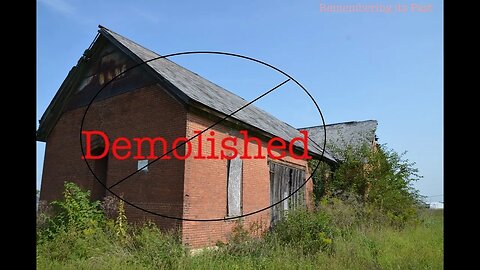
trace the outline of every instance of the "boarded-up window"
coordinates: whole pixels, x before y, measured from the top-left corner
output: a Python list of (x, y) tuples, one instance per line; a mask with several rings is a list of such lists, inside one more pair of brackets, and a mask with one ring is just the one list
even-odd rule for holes
[(241, 199), (242, 181), (242, 171), (243, 163), (241, 159), (237, 156), (236, 158), (228, 161), (227, 166), (228, 164), (227, 175), (228, 175), (227, 182), (227, 216), (237, 216), (241, 215), (242, 211), (241, 203), (242, 203)]
[[(285, 215), (288, 210), (301, 208), (305, 206), (305, 186), (299, 189), (299, 188), (305, 181), (305, 171), (300, 169), (274, 162), (270, 162), (270, 194), (271, 204), (277, 204), (271, 208), (271, 224), (272, 226)], [(293, 195), (280, 203), (277, 203), (289, 196), (291, 194)], [(298, 192), (294, 192), (298, 189)]]

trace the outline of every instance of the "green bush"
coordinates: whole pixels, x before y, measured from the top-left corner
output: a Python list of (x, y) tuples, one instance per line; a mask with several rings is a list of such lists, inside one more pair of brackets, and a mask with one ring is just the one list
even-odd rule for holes
[(233, 228), (231, 233), (228, 238), (228, 243), (218, 242), (216, 247), (220, 247), (220, 251), (223, 255), (243, 257), (241, 256), (250, 256), (256, 258), (263, 256), (269, 252), (266, 250), (270, 248), (270, 243), (266, 242), (264, 238), (260, 237), (254, 237), (256, 231), (260, 225), (255, 223), (252, 224), (247, 228), (244, 226), (243, 221), (238, 220)]
[[(106, 254), (113, 257), (120, 256), (124, 262), (116, 261), (115, 263), (124, 267), (129, 265), (133, 268), (160, 269), (170, 269), (178, 262), (180, 257), (185, 256), (186, 251), (180, 242), (178, 235), (173, 233), (163, 233), (152, 223), (135, 226), (129, 226), (125, 215), (123, 200), (110, 200), (110, 204), (116, 204), (115, 208), (118, 212), (108, 220), (99, 208), (100, 202), (90, 202), (90, 192), (81, 190), (78, 186), (73, 183), (65, 182), (64, 199), (50, 203), (51, 209), (44, 207), (45, 211), (40, 212), (38, 216), (37, 233), (38, 238), (37, 251), (37, 262), (50, 268), (55, 268), (65, 262), (74, 262), (83, 261), (90, 265), (94, 265), (105, 259)], [(108, 265), (112, 260), (107, 260)]]
[(281, 221), (276, 225), (271, 236), (282, 244), (289, 245), (302, 250), (306, 254), (315, 253), (321, 251), (331, 252), (333, 249), (333, 243), (334, 231), (331, 225), (329, 217), (324, 213), (319, 211), (315, 212), (309, 212), (305, 210), (296, 210), (288, 213), (288, 218)]
[(341, 233), (348, 232), (357, 227), (362, 223), (363, 210), (363, 206), (361, 202), (353, 196), (351, 196), (345, 200), (341, 200), (337, 198), (323, 198), (316, 208), (315, 211), (323, 213), (324, 215), (328, 217), (331, 226)]
[(179, 235), (172, 232), (168, 233), (160, 231), (156, 225), (152, 223), (147, 223), (142, 226), (137, 227), (132, 233), (132, 240), (130, 248), (135, 255), (133, 256), (144, 266), (159, 269), (171, 269), (176, 265), (180, 258), (186, 255), (186, 250), (181, 243)]
[(113, 242), (111, 238), (101, 230), (97, 230), (94, 234), (86, 234), (73, 228), (60, 231), (52, 238), (47, 241), (42, 241), (40, 245), (38, 245), (38, 252), (45, 259), (56, 261), (65, 261), (82, 259), (83, 260), (95, 257), (110, 250)]
[(52, 212), (48, 217), (43, 213), (38, 214), (44, 219), (43, 224), (38, 224), (37, 233), (38, 240), (41, 241), (54, 238), (58, 233), (74, 231), (83, 233), (85, 235), (95, 234), (101, 227), (105, 220), (102, 212), (99, 208), (100, 203), (98, 201), (92, 202), (90, 200), (90, 191), (82, 191), (76, 184), (69, 182), (65, 182), (64, 187), (65, 187), (63, 200), (55, 201), (51, 202)]
[[(404, 158), (404, 154), (399, 154), (383, 145), (374, 148), (366, 144), (359, 148), (347, 147), (342, 150), (336, 149), (335, 151), (341, 162), (331, 173), (324, 163), (320, 164), (314, 176), (314, 193), (317, 204), (324, 198), (336, 198), (344, 200), (354, 197), (360, 201), (362, 210), (376, 215), (378, 210), (388, 218), (388, 222), (396, 226), (403, 226), (409, 222), (415, 221), (417, 217), (416, 213), (420, 201), (420, 197), (417, 190), (411, 185), (420, 178), (418, 171), (411, 162)], [(318, 161), (310, 161), (310, 168), (317, 167)]]

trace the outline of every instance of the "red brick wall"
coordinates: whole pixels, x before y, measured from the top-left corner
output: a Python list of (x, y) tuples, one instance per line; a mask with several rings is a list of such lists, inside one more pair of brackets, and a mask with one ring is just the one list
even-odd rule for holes
[[(186, 112), (184, 107), (177, 102), (157, 86), (150, 86), (94, 103), (87, 115), (84, 126), (84, 130), (101, 130), (107, 134), (111, 142), (117, 137), (126, 137), (130, 139), (136, 137), (153, 137), (162, 136), (171, 144), (176, 137), (185, 137)], [(93, 190), (94, 185), (100, 185), (91, 174), (81, 157), (81, 153), (79, 140), (80, 124), (85, 108), (80, 108), (64, 113), (47, 139), (44, 165), (42, 179), (41, 200), (51, 201), (61, 197), (64, 181), (72, 181), (87, 189)], [(184, 161), (172, 158), (171, 160), (161, 160), (149, 166), (148, 172), (140, 172), (113, 188), (114, 193), (123, 194), (125, 199), (149, 210), (164, 214), (178, 217), (182, 216), (183, 204), (182, 200), (183, 194)], [(114, 158), (110, 149), (108, 161), (107, 185), (111, 185), (127, 175), (137, 170), (137, 161), (132, 158), (125, 160), (118, 160)], [(126, 205), (127, 216), (132, 221), (147, 219), (153, 220), (164, 228), (170, 228), (179, 227), (182, 223), (149, 214)], [(143, 149), (146, 156), (150, 149), (145, 142)], [(132, 144), (132, 157), (136, 152), (136, 144)], [(93, 164), (93, 160), (88, 163)]]
[[(198, 219), (222, 218), (226, 216), (227, 160), (198, 160), (191, 157), (185, 161), (175, 159), (159, 161), (149, 166), (148, 173), (140, 172), (112, 189), (118, 194), (122, 194), (126, 200), (152, 211), (171, 216)], [(203, 130), (214, 122), (185, 111), (187, 110), (157, 86), (150, 86), (120, 95), (95, 103), (88, 113), (83, 130), (101, 130), (107, 133), (111, 142), (118, 137), (164, 137), (170, 145), (178, 137), (192, 137), (195, 130)], [(64, 113), (47, 139), (41, 194), (41, 200), (49, 201), (60, 198), (64, 181), (72, 181), (87, 189), (93, 189), (98, 184), (81, 158), (79, 139), (80, 122), (84, 112), (84, 107)], [(236, 221), (201, 222), (185, 221), (181, 222), (154, 216), (126, 205), (127, 216), (130, 221), (153, 220), (163, 228), (182, 228), (184, 243), (194, 248), (214, 245), (218, 240), (226, 241)], [(244, 159), (243, 164), (243, 213), (248, 213), (270, 205), (270, 180), (267, 159)], [(116, 160), (110, 150), (108, 164), (107, 185), (111, 185), (137, 169), (137, 161), (130, 158), (126, 160)], [(236, 130), (219, 125), (212, 129), (216, 134), (216, 150), (220, 149), (220, 140), (227, 136), (238, 136), (237, 149), (243, 155), (243, 137)], [(270, 212), (268, 210), (243, 219), (246, 228), (257, 225), (268, 228), (270, 220)], [(296, 160), (287, 156), (284, 161), (306, 166), (306, 161)], [(256, 144), (250, 143), (249, 148), (250, 156), (258, 150)], [(312, 183), (310, 180), (307, 184), (307, 199), (311, 198)], [(210, 152), (204, 140), (210, 136), (208, 131), (203, 137), (205, 155)], [(262, 152), (266, 155), (266, 143), (263, 141)], [(196, 149), (198, 138), (192, 142), (192, 148)], [(149, 149), (145, 143), (143, 150), (147, 153)], [(137, 152), (135, 143), (131, 149)]]
[[(186, 160), (185, 167), (184, 198), (184, 218), (205, 219), (224, 218), (227, 213), (227, 160), (195, 160), (191, 158)], [(269, 167), (266, 159), (243, 159), (243, 195), (243, 214), (255, 211), (270, 205), (270, 182)], [(184, 221), (182, 226), (183, 236), (183, 242), (193, 248), (214, 245), (219, 240), (225, 242), (237, 220), (228, 221), (202, 222)], [(221, 148), (220, 141), (227, 136), (238, 136), (237, 147), (238, 152), (243, 155), (243, 136), (236, 130), (218, 125), (211, 129), (215, 132), (216, 146), (217, 151)], [(200, 131), (214, 123), (192, 113), (187, 113), (187, 137), (194, 137), (194, 131)], [(253, 226), (260, 226), (267, 230), (270, 222), (270, 211), (268, 210), (242, 219), (247, 229)], [(288, 156), (282, 160), (306, 167), (306, 161), (294, 159)], [(208, 155), (209, 151), (206, 144), (206, 138), (211, 137), (208, 130), (202, 137), (204, 155)], [(258, 152), (257, 144), (250, 143), (248, 149), (250, 155)], [(310, 200), (313, 186), (310, 180), (306, 185), (308, 200)], [(193, 150), (197, 148), (198, 138), (191, 141)], [(266, 156), (266, 142), (262, 143), (262, 153)]]

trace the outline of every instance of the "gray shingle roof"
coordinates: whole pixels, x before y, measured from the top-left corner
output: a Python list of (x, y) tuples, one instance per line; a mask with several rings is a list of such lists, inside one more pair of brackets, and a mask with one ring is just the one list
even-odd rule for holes
[[(334, 154), (337, 150), (344, 150), (349, 146), (356, 148), (360, 147), (365, 143), (371, 144), (375, 139), (375, 133), (378, 124), (376, 120), (368, 120), (364, 121), (356, 121), (331, 124), (325, 126), (327, 133), (327, 137), (326, 150)], [(323, 126), (316, 126), (312, 127), (302, 128), (299, 130), (308, 130), (310, 138), (320, 145), (323, 145), (324, 139), (324, 130)]]
[[(228, 115), (249, 102), (246, 100), (196, 74), (165, 58), (161, 58), (147, 63), (156, 73), (165, 79), (184, 94), (189, 99), (198, 102), (223, 114)], [(298, 130), (261, 109), (252, 104), (233, 115), (232, 118), (257, 128), (267, 133), (284, 139), (289, 141), (293, 138), (301, 135)], [(141, 60), (146, 61), (159, 57), (160, 55), (106, 28), (101, 27), (99, 31), (108, 38), (118, 42)], [(323, 150), (310, 142), (308, 146), (310, 151), (319, 155)], [(333, 161), (334, 157), (329, 153), (325, 151), (324, 157)]]

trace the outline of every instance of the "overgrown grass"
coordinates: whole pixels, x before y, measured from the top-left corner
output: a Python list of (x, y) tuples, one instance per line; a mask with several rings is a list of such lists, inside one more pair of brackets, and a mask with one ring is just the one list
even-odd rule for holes
[(306, 253), (296, 245), (290, 245), (272, 239), (264, 240), (252, 240), (238, 246), (209, 251), (193, 256), (188, 255), (178, 241), (171, 235), (161, 233), (155, 229), (143, 228), (136, 236), (134, 245), (125, 246), (111, 240), (106, 234), (102, 233), (82, 238), (75, 237), (74, 235), (57, 237), (58, 239), (38, 247), (38, 269), (443, 269), (443, 211), (434, 210), (437, 212), (426, 212), (424, 220), (416, 225), (411, 225), (401, 230), (390, 227), (366, 229), (353, 229), (349, 235), (334, 238), (334, 253), (322, 252)]
[[(290, 212), (287, 220), (283, 221), (272, 231), (260, 238), (249, 237), (248, 230), (240, 226), (235, 231), (228, 244), (220, 244), (218, 250), (209, 250), (193, 256), (182, 245), (177, 234), (161, 232), (153, 223), (135, 227), (120, 218), (105, 219), (101, 222), (89, 222), (87, 218), (84, 223), (90, 225), (80, 227), (72, 225), (67, 226), (65, 220), (80, 217), (63, 215), (63, 219), (53, 216), (54, 223), (48, 219), (39, 228), (37, 247), (37, 261), (38, 269), (443, 269), (443, 210), (419, 210), (419, 218), (400, 227), (381, 221), (389, 219), (381, 214), (364, 207), (360, 208), (356, 203), (333, 200), (322, 204), (314, 212)], [(60, 209), (60, 213), (68, 212), (71, 206), (65, 205)], [(86, 210), (91, 208), (83, 201)], [(91, 219), (99, 219), (95, 214)]]

